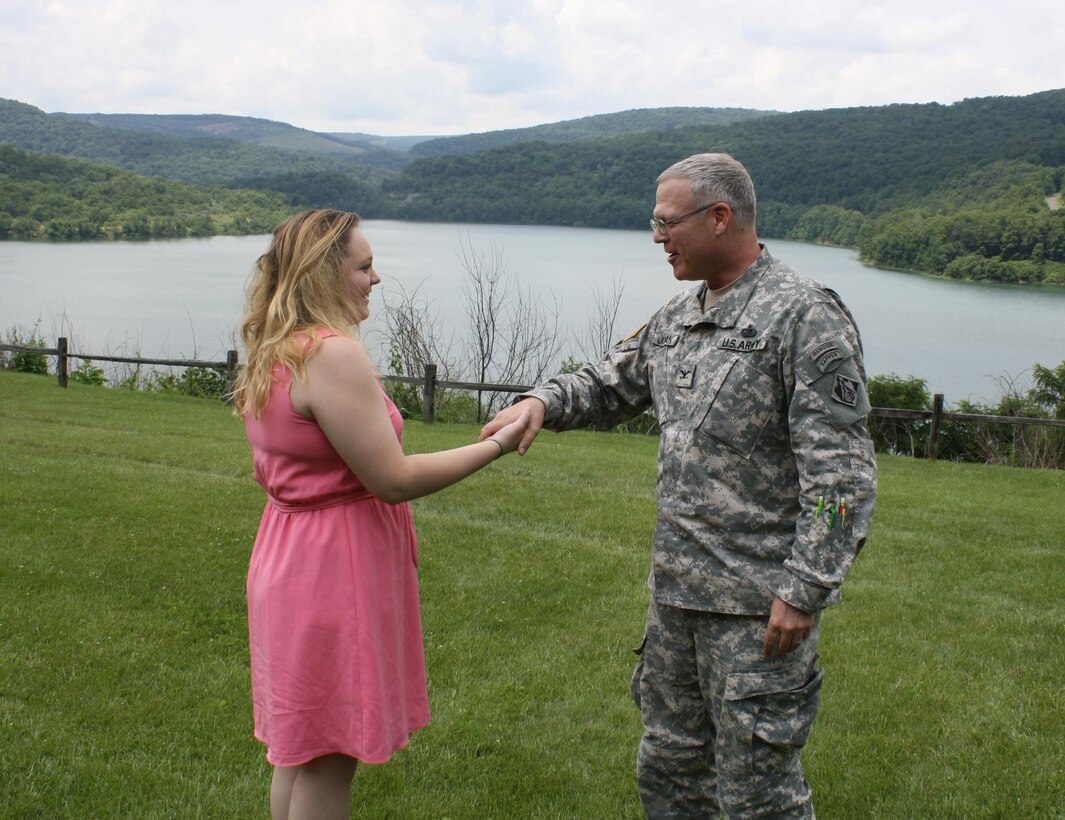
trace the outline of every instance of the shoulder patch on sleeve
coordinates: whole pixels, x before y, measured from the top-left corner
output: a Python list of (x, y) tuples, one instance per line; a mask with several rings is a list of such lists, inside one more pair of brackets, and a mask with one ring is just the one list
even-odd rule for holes
[(836, 374), (831, 395), (832, 400), (852, 408), (856, 408), (861, 390), (861, 384), (857, 380), (849, 378), (841, 374)]
[(853, 348), (841, 334), (817, 343), (805, 353), (804, 358), (813, 364), (819, 374), (824, 374), (838, 368), (840, 364), (853, 356)]

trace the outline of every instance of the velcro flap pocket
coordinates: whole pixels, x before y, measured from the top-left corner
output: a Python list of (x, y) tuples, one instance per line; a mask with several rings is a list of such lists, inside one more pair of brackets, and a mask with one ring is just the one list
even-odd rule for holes
[(726, 678), (724, 697), (728, 700), (741, 700), (754, 697), (800, 689), (808, 683), (812, 672), (810, 660), (806, 659), (801, 663), (769, 671), (737, 671), (729, 673)]

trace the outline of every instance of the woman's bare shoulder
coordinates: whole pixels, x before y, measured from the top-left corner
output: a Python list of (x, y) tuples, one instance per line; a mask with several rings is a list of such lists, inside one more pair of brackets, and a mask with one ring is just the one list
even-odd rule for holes
[(374, 374), (374, 368), (368, 352), (363, 344), (352, 336), (334, 335), (322, 339), (318, 347), (308, 361), (307, 365), (309, 374), (321, 373), (350, 378), (356, 378)]

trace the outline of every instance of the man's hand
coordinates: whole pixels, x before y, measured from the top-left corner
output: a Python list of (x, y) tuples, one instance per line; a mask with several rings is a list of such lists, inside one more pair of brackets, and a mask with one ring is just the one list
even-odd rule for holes
[(781, 656), (798, 648), (810, 632), (815, 622), (815, 616), (792, 606), (779, 598), (774, 598), (768, 623), (764, 645), (764, 655), (768, 657)]
[(481, 430), (478, 441), (483, 441), (507, 425), (518, 420), (524, 412), (528, 412), (528, 421), (521, 439), (518, 444), (517, 451), (520, 455), (524, 455), (542, 427), (546, 410), (544, 403), (538, 399), (531, 397), (522, 400), (498, 412)]

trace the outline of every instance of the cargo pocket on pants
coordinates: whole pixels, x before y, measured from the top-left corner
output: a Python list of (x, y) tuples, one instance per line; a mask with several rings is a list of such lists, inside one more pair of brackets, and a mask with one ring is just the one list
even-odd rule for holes
[(762, 774), (777, 771), (784, 766), (800, 751), (808, 739), (819, 705), (824, 670), (816, 667), (816, 655), (813, 664), (805, 663), (782, 669), (763, 672), (737, 671), (727, 675), (722, 712), (723, 732), (719, 736), (725, 759), (719, 762), (734, 772), (742, 771)]

